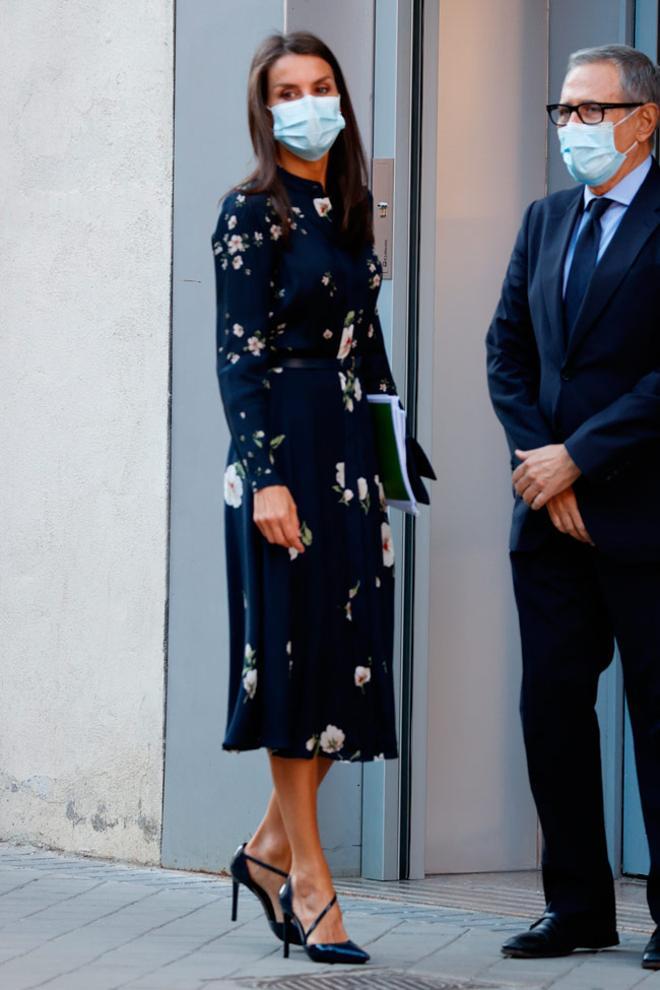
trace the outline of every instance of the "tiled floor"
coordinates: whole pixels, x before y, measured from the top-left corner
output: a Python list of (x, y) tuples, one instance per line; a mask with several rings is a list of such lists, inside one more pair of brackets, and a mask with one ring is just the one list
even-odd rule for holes
[[(294, 949), (289, 960), (282, 959), (281, 948), (265, 925), (259, 904), (246, 892), (241, 896), (239, 922), (229, 922), (230, 885), (225, 878), (92, 860), (0, 843), (0, 989), (9, 990), (229, 990), (233, 987), (310, 988), (324, 990), (326, 969), (308, 962), (300, 949)], [(556, 990), (631, 990), (638, 987), (660, 990), (660, 975), (641, 970), (640, 957), (650, 923), (641, 924), (643, 907), (633, 902), (642, 931), (625, 929), (620, 948), (596, 954), (580, 953), (560, 959), (531, 962), (504, 960), (499, 951), (502, 941), (537, 913), (536, 875), (507, 877), (438, 878), (395, 885), (342, 882), (342, 902), (351, 936), (371, 952), (372, 962), (366, 971), (335, 970), (332, 986), (348, 988), (359, 972), (369, 973), (373, 988), (410, 984), (415, 974), (421, 986), (455, 987), (475, 982), (492, 987), (549, 988)], [(634, 887), (632, 901), (640, 899), (640, 888)], [(513, 918), (530, 908), (525, 920)]]
[[(346, 894), (365, 896), (385, 897), (405, 903), (422, 904), (498, 913), (524, 918), (538, 915), (543, 911), (544, 901), (540, 872), (534, 871), (505, 873), (431, 876), (424, 880), (388, 882), (361, 880), (342, 880), (337, 887)], [(617, 882), (618, 926), (620, 930), (647, 933), (651, 930), (644, 881), (625, 878)]]

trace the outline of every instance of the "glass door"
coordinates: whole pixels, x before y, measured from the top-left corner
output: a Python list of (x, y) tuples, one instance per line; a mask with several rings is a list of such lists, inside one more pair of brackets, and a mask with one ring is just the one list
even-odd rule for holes
[[(623, 812), (622, 835), (622, 869), (625, 874), (640, 876), (648, 875), (649, 867), (649, 853), (642, 815), (635, 762), (632, 732), (628, 711), (626, 705), (623, 750)], [(656, 62), (658, 58), (660, 7), (658, 0), (636, 0), (634, 12), (634, 44)]]

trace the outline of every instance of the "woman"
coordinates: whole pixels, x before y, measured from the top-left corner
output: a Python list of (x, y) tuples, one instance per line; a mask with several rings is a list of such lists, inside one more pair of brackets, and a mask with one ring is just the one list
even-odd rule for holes
[(374, 450), (367, 393), (395, 393), (376, 309), (381, 267), (374, 250), (366, 164), (351, 103), (339, 65), (330, 50), (312, 34), (295, 33), (267, 38), (254, 57), (249, 80), (249, 125), (257, 160), (256, 172), (225, 199), (213, 240), (217, 277), (217, 335), (220, 390), (232, 438), (225, 477), (226, 535), (231, 635), (231, 670), (225, 750), (268, 749), (274, 788), (265, 816), (251, 840), (239, 849), (232, 863), (235, 917), (239, 882), (259, 896), (272, 928), (285, 942), (301, 943), (314, 961), (362, 963), (370, 957), (348, 940), (321, 845), (316, 810), (316, 790), (334, 761), (363, 761), (397, 757), (392, 671), (393, 609), (393, 557), (390, 528)]

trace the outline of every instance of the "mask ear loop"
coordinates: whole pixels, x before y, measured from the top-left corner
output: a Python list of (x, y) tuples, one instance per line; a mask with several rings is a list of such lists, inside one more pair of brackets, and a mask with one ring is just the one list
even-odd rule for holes
[[(641, 108), (636, 106), (632, 111), (619, 121), (613, 125), (613, 129), (632, 117)], [(626, 156), (640, 143), (636, 139), (631, 146), (625, 151), (620, 152)]]

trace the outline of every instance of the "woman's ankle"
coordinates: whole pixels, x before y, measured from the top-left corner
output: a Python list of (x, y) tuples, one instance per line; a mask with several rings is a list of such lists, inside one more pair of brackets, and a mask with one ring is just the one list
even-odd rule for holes
[(288, 873), (291, 865), (291, 852), (287, 841), (277, 837), (263, 836), (257, 834), (246, 844), (246, 852), (269, 865), (282, 869)]
[(304, 899), (321, 892), (327, 893), (333, 889), (333, 881), (326, 864), (322, 862), (318, 864), (306, 864), (302, 866), (294, 863), (291, 869), (291, 875), (295, 896)]

